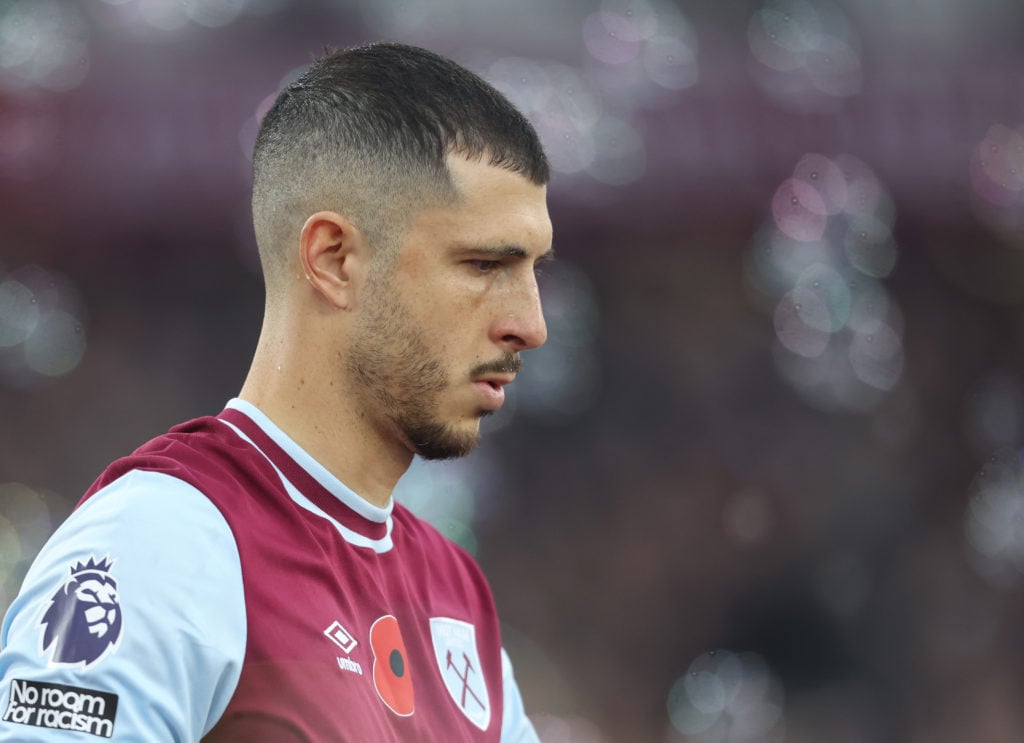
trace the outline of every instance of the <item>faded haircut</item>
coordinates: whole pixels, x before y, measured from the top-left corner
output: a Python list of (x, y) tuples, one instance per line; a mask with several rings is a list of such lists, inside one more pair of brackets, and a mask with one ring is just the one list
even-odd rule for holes
[(368, 239), (377, 256), (394, 254), (412, 214), (422, 207), (444, 203), (457, 197), (445, 161), (449, 152), (477, 158), (519, 174), (540, 186), (549, 180), (549, 166), (536, 132), (523, 115), (499, 92), (481, 78), (447, 58), (421, 48), (393, 43), (382, 43), (340, 50), (329, 50), (281, 93), (262, 121), (254, 149), (253, 221), (269, 297), (282, 277), (305, 220), (318, 210), (343, 213)]

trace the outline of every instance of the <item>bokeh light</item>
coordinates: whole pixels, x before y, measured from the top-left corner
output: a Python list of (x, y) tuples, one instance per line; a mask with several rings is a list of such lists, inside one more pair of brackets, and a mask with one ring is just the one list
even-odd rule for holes
[(1024, 473), (1020, 451), (1015, 448), (1005, 448), (991, 454), (971, 484), (965, 522), (966, 541), (969, 560), (980, 575), (994, 585), (1003, 588), (1019, 584), (1024, 571)]
[(970, 163), (970, 179), (975, 197), (974, 203), (976, 212), (985, 223), (999, 231), (1017, 235), (1024, 231), (1024, 125), (1012, 128), (1003, 124), (993, 124), (975, 148)]
[(461, 3), (456, 0), (438, 0), (428, 3), (411, 0), (360, 0), (359, 4), (363, 19), (368, 26), (386, 37), (395, 38), (406, 37), (440, 25), (450, 29), (458, 28), (465, 8), (460, 7)]
[(0, 5), (0, 90), (16, 91), (31, 87), (37, 87), (54, 91), (65, 91), (76, 87), (85, 79), (90, 63), (88, 30), (77, 4), (55, 0), (1, 0)]
[(847, 259), (852, 266), (865, 275), (877, 278), (887, 277), (895, 266), (897, 259), (897, 250), (890, 228), (885, 222), (870, 214), (852, 216), (848, 224), (844, 244)]
[[(632, 129), (646, 137), (650, 134), (639, 125), (647, 111), (670, 111), (678, 106), (684, 92), (700, 81), (699, 44), (697, 32), (677, 6), (666, 0), (603, 0), (599, 7), (582, 22), (583, 59), (580, 66), (583, 77), (601, 104), (603, 116), (625, 123)], [(612, 181), (596, 175), (598, 181), (614, 183), (632, 182), (643, 173), (638, 173)]]
[(181, 4), (189, 18), (193, 21), (201, 25), (213, 28), (221, 27), (235, 20), (247, 6), (247, 0), (181, 0)]
[(577, 70), (564, 64), (513, 57), (501, 57), (487, 66), (483, 76), (510, 99), (531, 121), (537, 130), (554, 171), (566, 175), (585, 173), (598, 182), (614, 186), (620, 186), (635, 182), (645, 174), (647, 167), (647, 146), (642, 132), (625, 116), (611, 113), (600, 101), (608, 98), (607, 91), (598, 91), (600, 80), (594, 82)]
[(807, 0), (769, 0), (751, 16), (747, 31), (747, 39), (754, 64), (754, 77), (765, 92), (780, 101), (804, 107), (813, 107), (829, 100), (846, 98), (859, 92), (862, 81), (860, 41), (844, 13), (838, 6), (827, 0), (812, 3)]
[(644, 139), (640, 132), (627, 122), (613, 117), (607, 116), (601, 118), (595, 125), (591, 133), (595, 148), (595, 155), (587, 167), (587, 171), (595, 180), (611, 185), (625, 185), (639, 179), (646, 171), (646, 148)]
[(754, 13), (748, 27), (748, 39), (752, 53), (763, 64), (778, 71), (791, 71), (799, 69), (804, 63), (806, 55), (817, 47), (822, 37), (821, 22), (812, 4), (803, 0), (781, 0), (766, 4), (762, 9)]
[(840, 154), (833, 159), (843, 174), (847, 184), (847, 197), (844, 203), (844, 210), (848, 216), (870, 216), (893, 227), (895, 217), (895, 207), (891, 196), (882, 184), (872, 169), (863, 161), (856, 157), (846, 154)]
[(582, 33), (585, 46), (592, 59), (601, 64), (620, 68), (626, 73), (622, 80), (623, 85), (632, 85), (636, 101), (649, 102), (658, 98), (657, 92), (650, 85), (668, 91), (679, 91), (693, 86), (699, 79), (698, 53), (699, 49), (698, 37), (692, 26), (677, 6), (664, 0), (603, 0), (600, 9), (587, 17), (583, 22)]
[(818, 328), (833, 333), (840, 331), (849, 321), (852, 300), (850, 287), (838, 270), (827, 263), (814, 263), (802, 271), (797, 279), (794, 291), (813, 294), (826, 311), (825, 317), (819, 320)]
[(43, 376), (52, 377), (61, 376), (73, 370), (81, 360), (86, 348), (86, 342), (80, 322), (73, 315), (61, 310), (57, 310), (48, 314), (24, 342), (24, 355), (29, 368)]
[(904, 362), (902, 313), (880, 282), (891, 274), (898, 260), (898, 247), (891, 233), (895, 215), (890, 198), (871, 169), (859, 159), (844, 154), (831, 158), (811, 152), (799, 159), (792, 177), (785, 179), (775, 192), (771, 203), (772, 221), (756, 234), (746, 261), (746, 275), (759, 307), (772, 313), (778, 347), (775, 356), (778, 372), (812, 405), (827, 410), (865, 411), (874, 408), (902, 377)]
[(792, 177), (783, 182), (776, 191), (772, 204), (772, 210), (778, 228), (786, 235), (802, 242), (814, 242), (821, 239), (828, 220), (828, 214), (825, 202), (814, 185)]
[(691, 33), (686, 33), (684, 38), (673, 36), (657, 36), (646, 43), (643, 62), (650, 79), (656, 84), (668, 90), (677, 91), (691, 87), (698, 82), (699, 75), (696, 37)]
[(831, 325), (830, 316), (827, 307), (818, 294), (805, 288), (797, 287), (782, 297), (777, 306), (774, 319), (777, 339), (791, 352), (810, 358), (820, 356), (828, 346), (830, 339), (830, 331), (826, 328)]
[(601, 116), (601, 108), (589, 87), (577, 72), (568, 66), (556, 63), (542, 63), (522, 58), (504, 57), (491, 64), (484, 76), (527, 115), (536, 128), (554, 171), (565, 174), (574, 174), (584, 171), (596, 160), (594, 128)]
[(16, 595), (17, 586), (12, 591), (8, 586), (14, 576), (16, 566), (22, 560), (23, 554), (21, 543), (16, 526), (7, 517), (0, 513), (0, 600), (3, 600), (5, 607)]
[(23, 343), (33, 332), (38, 325), (40, 313), (36, 299), (32, 291), (22, 283), (13, 278), (8, 278), (0, 282), (0, 347), (10, 347)]
[(594, 13), (587, 17), (583, 25), (583, 36), (587, 49), (596, 59), (607, 64), (622, 64), (636, 59), (641, 55), (642, 43), (651, 32), (650, 28), (644, 28), (642, 23), (636, 23), (634, 19), (621, 14), (602, 10)]
[(794, 170), (794, 179), (797, 183), (810, 184), (826, 213), (831, 216), (838, 214), (845, 208), (848, 192), (847, 179), (838, 163), (818, 153), (809, 153), (800, 158)]
[(21, 483), (0, 483), (0, 605), (6, 606), (14, 597), (20, 585), (25, 569), (51, 534), (53, 526), (46, 496)]
[(677, 680), (670, 691), (667, 704), (669, 717), (675, 730), (696, 743), (766, 743), (783, 740), (785, 725), (782, 685), (761, 657), (754, 653), (734, 653), (724, 649), (703, 654), (691, 663), (686, 673)]
[(184, 30), (193, 25), (213, 29), (220, 29), (247, 15), (267, 15), (283, 8), (290, 0), (102, 0), (109, 6), (107, 15), (100, 18), (101, 22), (117, 26), (121, 30), (141, 35), (156, 33), (174, 33)]
[(87, 341), (84, 327), (85, 309), (73, 284), (65, 277), (34, 265), (27, 265), (6, 274), (0, 269), (0, 382), (15, 387), (27, 386), (42, 380), (66, 375), (79, 365), (87, 349)]
[(151, 27), (163, 31), (170, 32), (179, 30), (185, 27), (189, 20), (184, 5), (176, 0), (137, 0), (137, 4), (139, 18)]
[(849, 348), (849, 357), (851, 365), (858, 379), (874, 389), (885, 391), (891, 390), (900, 379), (903, 369), (903, 347), (901, 338), (892, 328), (883, 323), (871, 332), (865, 333), (854, 331)]

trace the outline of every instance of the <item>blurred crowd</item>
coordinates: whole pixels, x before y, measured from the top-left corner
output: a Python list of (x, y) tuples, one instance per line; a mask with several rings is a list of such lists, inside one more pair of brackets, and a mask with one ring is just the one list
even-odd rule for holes
[(505, 91), (537, 124), (554, 166), (549, 198), (559, 259), (541, 278), (550, 342), (525, 356), (525, 368), (479, 450), (462, 461), (414, 464), (395, 495), (477, 556), (492, 581), (525, 702), (544, 743), (962, 743), (1011, 743), (1024, 739), (1021, 578), (1024, 568), (1024, 9), (1015, 1), (753, 0), (749, 2), (410, 0), (0, 0), (0, 609), (11, 601), (34, 554), (108, 462), (181, 420), (218, 411), (238, 390), (259, 331), (262, 292), (248, 208), (249, 156), (259, 117), (275, 94), (320, 48), (391, 39), (427, 46), (466, 64)]

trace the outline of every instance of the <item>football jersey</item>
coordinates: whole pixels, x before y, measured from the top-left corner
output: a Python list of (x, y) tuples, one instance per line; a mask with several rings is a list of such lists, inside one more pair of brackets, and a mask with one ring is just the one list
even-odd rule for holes
[(184, 423), (108, 467), (38, 555), (0, 629), (0, 741), (82, 740), (82, 735), (136, 741), (358, 742), (419, 741), (537, 742), (501, 643), (494, 601), (479, 565), (463, 550), (397, 503), (379, 509), (348, 489), (250, 403), (233, 399), (221, 414)]

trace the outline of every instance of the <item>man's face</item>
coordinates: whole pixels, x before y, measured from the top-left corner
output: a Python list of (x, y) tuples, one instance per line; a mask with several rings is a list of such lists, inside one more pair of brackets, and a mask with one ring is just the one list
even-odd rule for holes
[(424, 209), (413, 216), (395, 261), (374, 273), (362, 295), (356, 328), (346, 366), (357, 389), (365, 412), (384, 436), (399, 437), (411, 450), (430, 460), (464, 456), (478, 443), (480, 418), (499, 409), (504, 399), (503, 386), (511, 381), (521, 364), (519, 352), (540, 346), (547, 337), (535, 274), (536, 264), (549, 256), (552, 230), (546, 207), (546, 191), (518, 174), (478, 161), (450, 155), (448, 165), (460, 197), (454, 204)]

